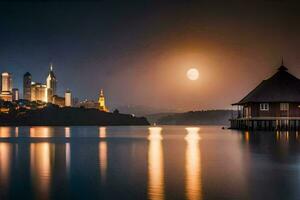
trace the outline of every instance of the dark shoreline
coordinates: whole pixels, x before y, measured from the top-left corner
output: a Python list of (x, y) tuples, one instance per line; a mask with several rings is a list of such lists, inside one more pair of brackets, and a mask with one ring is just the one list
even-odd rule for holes
[(103, 112), (96, 109), (77, 108), (65, 107), (64, 108), (54, 107), (53, 106), (35, 110), (15, 110), (11, 112), (7, 113), (0, 113), (0, 126), (129, 126), (133, 125), (136, 126), (149, 125), (149, 123), (145, 117), (134, 117), (133, 115), (117, 113)]

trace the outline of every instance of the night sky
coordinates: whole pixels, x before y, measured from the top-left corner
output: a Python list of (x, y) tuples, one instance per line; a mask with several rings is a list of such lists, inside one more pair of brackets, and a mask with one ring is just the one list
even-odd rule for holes
[[(104, 88), (109, 108), (125, 105), (139, 105), (164, 110), (180, 111), (210, 109), (231, 108), (230, 104), (239, 100), (263, 79), (273, 74), (280, 65), (282, 56), (290, 72), (300, 78), (300, 5), (286, 1), (225, 1), (211, 1), (196, 3), (191, 1), (184, 3), (154, 3), (150, 1), (137, 3), (97, 2), (52, 2), (0, 3), (0, 70), (13, 73), (13, 85), (22, 91), (22, 76), (27, 70), (31, 73), (34, 81), (45, 82), (51, 61), (58, 80), (58, 91), (61, 96), (67, 88), (72, 89), (73, 95), (81, 99), (97, 99), (100, 88)], [(198, 68), (200, 75), (199, 81), (191, 81), (186, 78), (186, 70), (192, 67)]]

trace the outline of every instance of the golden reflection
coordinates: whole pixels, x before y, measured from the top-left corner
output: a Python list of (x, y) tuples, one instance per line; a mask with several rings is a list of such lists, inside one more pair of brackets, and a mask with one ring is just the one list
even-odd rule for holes
[(6, 138), (11, 136), (11, 128), (9, 127), (0, 127), (0, 138)]
[(30, 146), (30, 164), (31, 174), (33, 182), (33, 187), (38, 191), (37, 194), (38, 197), (42, 197), (46, 199), (50, 198), (49, 197), (50, 186), (51, 180), (51, 155), (55, 155), (51, 153), (52, 148), (52, 144), (44, 142), (45, 143), (31, 143)]
[(148, 195), (150, 200), (163, 200), (164, 198), (164, 174), (163, 153), (162, 144), (161, 139), (162, 141), (162, 137), (161, 133), (162, 129), (161, 127), (150, 127), (149, 130), (149, 135), (148, 139), (149, 139), (148, 160)]
[[(286, 142), (287, 143), (289, 142), (291, 138), (289, 137), (294, 136), (293, 134), (292, 134), (288, 131), (276, 131), (276, 135), (275, 138), (276, 136), (276, 141)], [(299, 137), (298, 132), (295, 132), (295, 140), (296, 139)]]
[(11, 164), (12, 149), (12, 145), (11, 143), (7, 143), (1, 142), (0, 145), (0, 183), (1, 187), (8, 187), (9, 185), (10, 178)]
[(65, 127), (65, 137), (68, 138), (71, 136), (70, 129), (70, 127)]
[(15, 127), (15, 137), (18, 137), (19, 135), (19, 127)]
[(250, 136), (249, 132), (247, 130), (245, 133), (245, 138), (246, 142), (249, 142)]
[(51, 137), (51, 132), (49, 127), (31, 127), (30, 130), (30, 137), (40, 137), (44, 138)]
[(160, 127), (150, 127), (148, 128), (150, 133), (148, 137), (148, 140), (152, 141), (155, 140), (162, 140), (162, 136), (161, 134), (162, 128)]
[(106, 127), (99, 127), (99, 137), (102, 138), (106, 138)]
[[(65, 150), (66, 156), (65, 154), (66, 158), (66, 169), (68, 175), (70, 171), (70, 162), (71, 158), (70, 151), (70, 144), (68, 141), (65, 145), (66, 151)], [(71, 136), (71, 132), (70, 127), (65, 127), (65, 138), (70, 138)]]
[(66, 143), (66, 170), (68, 175), (70, 171), (71, 156), (70, 145), (70, 143)]
[(187, 127), (186, 129), (188, 133), (186, 137), (184, 138), (188, 141), (193, 140), (191, 141), (198, 140), (200, 139), (200, 137), (198, 133), (200, 129), (199, 127)]
[(106, 141), (100, 141), (99, 146), (99, 155), (100, 167), (101, 181), (104, 183), (106, 179), (107, 163), (107, 145)]
[(197, 200), (202, 199), (202, 195), (201, 174), (201, 158), (199, 144), (200, 137), (198, 131), (199, 133), (200, 128), (196, 128), (192, 127), (190, 128), (186, 128), (186, 129), (188, 133), (185, 139), (187, 141), (186, 156), (186, 191), (187, 199), (190, 200)]
[[(107, 161), (107, 142), (105, 141), (100, 141), (99, 146), (99, 159), (100, 165), (99, 163), (100, 168), (100, 172), (102, 184), (103, 183), (106, 181)], [(102, 138), (106, 138), (106, 127), (100, 127), (99, 130), (99, 137)]]

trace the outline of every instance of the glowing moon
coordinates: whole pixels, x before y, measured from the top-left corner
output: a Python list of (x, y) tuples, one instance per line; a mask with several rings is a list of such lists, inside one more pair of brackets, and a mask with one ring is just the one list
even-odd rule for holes
[(194, 81), (195, 79), (196, 81), (199, 77), (199, 73), (197, 69), (193, 68), (192, 68), (188, 70), (186, 74), (187, 78)]

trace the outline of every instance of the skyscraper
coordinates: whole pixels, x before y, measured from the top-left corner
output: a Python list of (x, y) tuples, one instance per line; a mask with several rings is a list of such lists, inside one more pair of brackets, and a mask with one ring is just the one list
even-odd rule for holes
[(56, 96), (56, 85), (57, 81), (53, 71), (53, 67), (51, 63), (50, 65), (50, 70), (46, 80), (46, 84), (48, 89), (47, 93), (48, 91), (48, 101), (51, 102), (52, 102), (52, 98), (55, 94)]
[(12, 91), (12, 100), (15, 101), (19, 100), (19, 92), (18, 88), (13, 88)]
[(99, 110), (106, 112), (108, 112), (109, 111), (105, 104), (105, 99), (103, 91), (103, 89), (101, 89), (100, 92), (99, 101), (98, 99), (99, 105)]
[(1, 75), (1, 92), (12, 92), (12, 79), (11, 74), (7, 72), (3, 72)]
[(23, 77), (23, 98), (30, 101), (31, 99), (31, 87), (32, 77), (30, 73), (28, 72), (26, 72)]
[(47, 86), (45, 84), (37, 83), (33, 82), (31, 85), (31, 101), (37, 101), (48, 102), (47, 90), (48, 90)]
[(1, 72), (1, 88), (0, 99), (4, 100), (5, 101), (12, 101), (12, 79), (11, 74), (7, 72), (3, 72), (2, 74)]
[(65, 106), (70, 107), (72, 106), (72, 97), (70, 89), (69, 91), (68, 89), (65, 93)]

